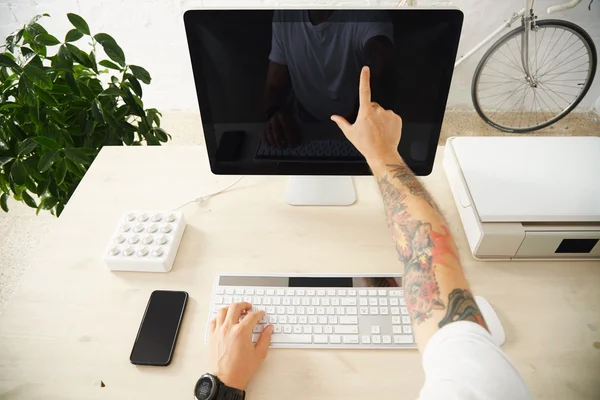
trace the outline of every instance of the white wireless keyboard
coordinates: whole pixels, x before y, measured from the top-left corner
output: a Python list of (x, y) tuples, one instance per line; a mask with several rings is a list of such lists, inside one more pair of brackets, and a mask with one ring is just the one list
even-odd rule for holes
[(216, 277), (211, 300), (209, 320), (214, 318), (220, 308), (242, 301), (253, 304), (253, 310), (265, 310), (265, 316), (254, 329), (253, 338), (255, 343), (266, 324), (274, 325), (271, 347), (282, 348), (334, 348), (357, 349), (416, 349), (410, 318), (403, 296), (402, 276), (389, 274), (347, 275), (326, 276), (322, 275), (249, 275), (221, 274)]

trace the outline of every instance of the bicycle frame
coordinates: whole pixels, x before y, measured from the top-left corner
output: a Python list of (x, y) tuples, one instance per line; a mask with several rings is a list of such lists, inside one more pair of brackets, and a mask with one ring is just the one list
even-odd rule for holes
[[(510, 19), (501, 25), (481, 42), (463, 56), (455, 63), (454, 67), (457, 67), (483, 47), (494, 39), (505, 29), (511, 27), (513, 23), (520, 19), (526, 27), (536, 20), (533, 11), (533, 4), (532, 0), (525, 0), (525, 7), (518, 12), (513, 14)], [(529, 69), (529, 63), (524, 61), (529, 59), (529, 33), (530, 29), (526, 29), (522, 39), (522, 53), (521, 55), (524, 68), (527, 74), (528, 80), (533, 81)], [(548, 8), (547, 13), (549, 14), (573, 8), (579, 4), (582, 0), (571, 0), (570, 2)], [(589, 8), (594, 0), (591, 0)], [(526, 15), (527, 9), (530, 12)]]

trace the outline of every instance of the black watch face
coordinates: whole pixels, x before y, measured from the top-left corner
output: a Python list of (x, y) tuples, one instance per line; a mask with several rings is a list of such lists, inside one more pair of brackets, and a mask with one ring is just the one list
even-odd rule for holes
[(203, 376), (203, 377), (199, 379), (196, 385), (195, 390), (195, 396), (197, 400), (210, 400), (214, 399), (214, 394), (216, 391), (216, 383), (211, 377), (207, 376)]

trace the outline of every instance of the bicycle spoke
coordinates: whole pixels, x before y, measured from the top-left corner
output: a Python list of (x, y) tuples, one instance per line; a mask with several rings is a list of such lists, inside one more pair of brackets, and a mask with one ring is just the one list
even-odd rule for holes
[[(571, 103), (571, 102), (567, 100), (558, 93), (550, 88), (546, 86), (543, 84), (540, 85), (542, 86), (551, 92), (564, 101), (567, 105)], [(550, 95), (549, 97), (551, 97)]]
[[(551, 71), (555, 70), (561, 66), (569, 63), (574, 61), (579, 58), (580, 58), (585, 55), (587, 55), (587, 52), (583, 54), (583, 55), (579, 57), (574, 59), (572, 58), (577, 52), (578, 51), (585, 47), (585, 45), (583, 45), (574, 52), (566, 56), (564, 56), (565, 58), (563, 61), (559, 62), (559, 64), (552, 66), (552, 63), (550, 67), (548, 67), (545, 71), (541, 72), (542, 75)], [(557, 59), (558, 55), (557, 55), (553, 61), (551, 61), (553, 62)]]
[[(548, 73), (554, 71), (575, 61), (583, 57), (588, 56), (589, 58), (589, 56), (586, 51), (585, 53), (584, 53), (580, 56), (576, 58), (571, 58), (574, 54), (567, 56), (566, 60), (557, 65), (553, 68), (545, 72), (543, 76)], [(582, 46), (580, 49), (585, 47), (586, 46)], [(587, 64), (590, 61), (586, 61)]]
[[(507, 64), (499, 60), (495, 60), (498, 62), (501, 64), (502, 64), (508, 67), (516, 70), (521, 73), (524, 71), (521, 69), (516, 68), (513, 66)], [(493, 59), (493, 58), (494, 57), (490, 58), (490, 61), (494, 60)]]
[[(541, 63), (542, 65), (543, 66), (546, 60), (546, 59), (552, 52), (558, 43), (559, 43), (560, 39), (564, 33), (564, 30), (563, 30), (560, 35), (559, 37), (554, 43), (552, 47), (548, 53), (546, 53), (542, 59)], [(556, 32), (556, 28), (554, 28), (555, 30)], [(537, 75), (537, 70), (536, 73)]]
[[(541, 75), (537, 78), (540, 79), (544, 77), (544, 76), (551, 75), (560, 75), (564, 74), (569, 73), (574, 69), (581, 67), (584, 65), (589, 64), (589, 61), (587, 61), (574, 67), (570, 70), (552, 73), (547, 73), (543, 75)], [(574, 71), (577, 72), (588, 72), (584, 70), (580, 70), (582, 71)]]
[(502, 55), (504, 57), (513, 65), (520, 71), (524, 71), (522, 69), (522, 66), (517, 63), (516, 63), (509, 57), (502, 52), (500, 51), (497, 52)]

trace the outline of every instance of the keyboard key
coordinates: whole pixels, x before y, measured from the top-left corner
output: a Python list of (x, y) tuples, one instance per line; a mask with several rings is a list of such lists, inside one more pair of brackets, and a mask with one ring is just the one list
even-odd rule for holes
[(360, 306), (368, 306), (368, 299), (366, 298), (360, 298), (359, 301)]
[(244, 293), (244, 289), (242, 288), (236, 288), (234, 294), (237, 295), (243, 295)]
[(406, 304), (405, 299), (403, 298), (400, 299), (400, 304), (401, 306), (405, 306)]
[(243, 301), (249, 303), (253, 304), (252, 297), (250, 296), (244, 296), (243, 299)]
[(406, 315), (408, 315), (408, 312), (407, 307), (401, 307), (401, 314)]
[(327, 344), (328, 342), (328, 336), (326, 335), (315, 335), (313, 336), (314, 340), (314, 343), (317, 344)]
[(326, 298), (322, 298), (324, 299), (321, 299), (321, 305), (324, 306), (329, 306), (330, 304), (330, 299)]
[(330, 296), (335, 296), (336, 294), (335, 290), (334, 289), (331, 289), (327, 290), (327, 295)]
[(338, 298), (332, 298), (331, 301), (331, 305), (334, 306), (339, 306), (340, 304), (340, 299)]
[(398, 307), (391, 307), (391, 314), (394, 315), (399, 315), (400, 313), (400, 308)]
[(272, 304), (275, 305), (281, 305), (281, 298), (277, 297), (274, 297), (272, 300)]
[(315, 313), (315, 308), (313, 307), (307, 307), (306, 310), (306, 314), (310, 315), (314, 315)]
[(369, 296), (377, 296), (377, 290), (373, 289), (369, 289), (368, 292)]
[(282, 326), (280, 325), (275, 325), (273, 329), (273, 333), (275, 334), (283, 332), (282, 331)]
[(379, 305), (382, 306), (387, 306), (388, 304), (388, 300), (385, 298), (380, 298), (379, 301)]
[(268, 322), (268, 317), (265, 315), (263, 315), (259, 321), (259, 324), (267, 324)]
[(315, 292), (317, 292), (317, 296), (321, 296), (322, 297), (326, 295), (326, 291), (321, 289), (320, 289)]
[(370, 307), (369, 310), (369, 314), (372, 315), (379, 315), (379, 312), (378, 307)]
[(398, 316), (392, 316), (392, 324), (396, 325), (400, 325), (402, 322), (401, 323), (401, 318)]
[(401, 291), (399, 290), (390, 290), (388, 294), (389, 294), (390, 297), (400, 297), (401, 295)]
[(402, 326), (398, 325), (394, 325), (393, 328), (393, 333), (396, 334), (402, 334)]
[(225, 292), (224, 288), (222, 287), (217, 287), (216, 290), (216, 294), (223, 295)]
[(306, 325), (307, 326), (303, 326), (303, 333), (306, 334), (312, 334), (312, 326)]
[(315, 296), (316, 292), (314, 291), (316, 290), (311, 289), (307, 290), (307, 295), (310, 296)]
[(265, 294), (265, 290), (261, 288), (259, 289), (257, 289), (256, 292), (257, 295), (262, 296)]
[(277, 296), (284, 296), (285, 294), (285, 290), (283, 289), (277, 289), (276, 292)]
[(296, 324), (298, 321), (297, 316), (293, 315), (289, 315), (288, 318), (288, 322), (291, 324)]
[(275, 294), (275, 290), (273, 289), (267, 289), (266, 291), (266, 295), (269, 296), (274, 296)]
[(290, 307), (286, 307), (286, 314), (291, 315), (295, 314), (295, 308), (292, 306), (288, 306)]
[(339, 323), (342, 325), (357, 325), (358, 323), (358, 318), (355, 316), (340, 316), (339, 318), (338, 316)]
[(385, 344), (390, 344), (392, 343), (391, 336), (387, 335), (383, 335), (382, 338), (382, 343)]
[(268, 297), (263, 297), (262, 299), (261, 297), (262, 304), (265, 305), (270, 305), (272, 300), (272, 298)]
[(272, 315), (270, 316), (269, 317), (269, 324), (276, 324), (277, 322), (277, 316)]
[(366, 335), (363, 335), (361, 338), (361, 343), (364, 344), (369, 344), (371, 343), (371, 339), (370, 336)]
[(413, 340), (412, 335), (394, 335), (394, 343), (397, 344), (413, 344)]
[(310, 298), (304, 297), (303, 299), (302, 297), (301, 304), (304, 306), (310, 306), (311, 302), (310, 303)]
[(326, 325), (327, 323), (327, 317), (325, 316), (319, 316), (318, 319), (318, 323), (321, 325)]
[(374, 334), (380, 334), (380, 326), (376, 325), (372, 325), (374, 326), (371, 326), (371, 333)]
[(303, 331), (302, 326), (298, 325), (297, 325), (293, 327), (293, 333), (296, 334), (302, 334)]
[(282, 324), (287, 324), (288, 322), (288, 316), (284, 315), (278, 317), (278, 323), (284, 325)]
[(378, 305), (378, 301), (377, 298), (369, 298), (369, 305), (372, 306), (376, 306)]
[(216, 296), (215, 299), (214, 304), (220, 305), (223, 304), (223, 296)]
[(285, 314), (285, 307), (281, 306), (277, 307), (276, 308), (276, 313), (280, 315), (283, 314)]
[(344, 289), (340, 289), (337, 291), (337, 295), (340, 296), (346, 296), (346, 290)]
[(304, 289), (298, 289), (297, 291), (297, 295), (300, 296), (305, 296), (305, 294), (306, 294)]
[(301, 344), (308, 344), (312, 343), (312, 337), (309, 335), (299, 335), (273, 334), (271, 338), (271, 343), (276, 343), (276, 344), (280, 343)]
[(336, 310), (336, 314), (339, 315), (345, 315), (345, 311), (344, 307), (337, 307)]
[(332, 316), (328, 317), (328, 323), (331, 325), (337, 325), (338, 323), (338, 317), (336, 316)]
[(296, 314), (300, 315), (304, 315), (306, 312), (305, 308), (303, 307), (297, 307), (296, 310)]
[(402, 316), (402, 323), (407, 325), (411, 324), (411, 321), (409, 316)]
[(262, 304), (261, 299), (260, 297), (256, 297), (256, 295), (253, 299), (252, 304), (255, 305), (260, 305)]
[(341, 344), (342, 342), (341, 336), (337, 335), (330, 335), (329, 337), (330, 343), (335, 344)]
[(389, 314), (389, 310), (388, 307), (380, 307), (379, 309), (380, 315), (387, 315)]
[(233, 304), (233, 298), (230, 296), (225, 296), (224, 299), (224, 303), (225, 305), (229, 305)]
[(360, 315), (368, 315), (369, 313), (369, 311), (368, 307), (360, 307)]
[(335, 313), (335, 308), (333, 307), (327, 307), (326, 310), (327, 315), (334, 315)]
[(312, 297), (311, 304), (314, 306), (319, 306), (320, 304), (320, 299), (317, 297), (313, 298)]
[(253, 333), (258, 333), (262, 332), (264, 327), (261, 325), (257, 325), (259, 324), (255, 325), (253, 329)]
[(356, 306), (357, 304), (357, 300), (354, 298), (345, 298), (341, 299), (341, 305), (344, 306)]
[(314, 326), (313, 329), (314, 333), (317, 334), (322, 334), (323, 332), (323, 327), (321, 326)]
[(347, 307), (346, 310), (346, 314), (349, 315), (357, 315), (358, 311), (356, 307)]
[(355, 296), (357, 295), (357, 291), (354, 289), (349, 289), (348, 292), (348, 296)]
[(409, 325), (404, 325), (403, 328), (403, 333), (408, 334), (412, 334), (412, 327)]
[(236, 303), (242, 302), (243, 300), (242, 296), (233, 296), (233, 302)]
[(291, 299), (288, 297), (284, 297), (282, 300), (282, 305), (286, 306), (290, 306), (291, 304)]
[(254, 291), (255, 292), (253, 288), (246, 288), (245, 290), (245, 294), (248, 295), (254, 295)]
[(387, 296), (387, 290), (381, 289), (378, 290), (378, 295), (381, 296)]
[(332, 334), (333, 332), (333, 327), (329, 326), (325, 326), (324, 329), (324, 333), (327, 334)]
[(316, 309), (316, 313), (319, 315), (324, 315), (325, 313), (325, 308), (323, 307), (317, 307)]
[(389, 304), (392, 306), (398, 306), (399, 304), (399, 299), (395, 298), (390, 298), (389, 300)]
[(358, 328), (358, 326), (353, 326), (350, 325), (346, 326), (335, 326), (333, 331), (337, 334), (357, 334), (359, 333)]
[(265, 310), (267, 314), (273, 314), (277, 313), (275, 311), (275, 307), (271, 306), (266, 307), (266, 310)]
[(308, 317), (304, 315), (298, 317), (298, 323), (301, 324), (307, 324), (308, 322)]
[(287, 289), (285, 293), (286, 293), (286, 296), (294, 296), (295, 292), (294, 289)]
[(292, 331), (292, 327), (290, 325), (287, 325), (283, 326), (283, 333), (288, 334), (290, 334)]
[(367, 296), (368, 292), (366, 291), (368, 290), (362, 289), (358, 291), (359, 295), (362, 296)]
[(343, 338), (343, 343), (346, 344), (358, 344), (359, 342), (359, 336), (357, 335), (344, 335)]
[(373, 335), (371, 338), (373, 344), (381, 344), (381, 336), (377, 335)]
[(226, 288), (225, 291), (226, 294), (229, 295), (233, 295), (234, 293), (234, 289), (232, 288)]

